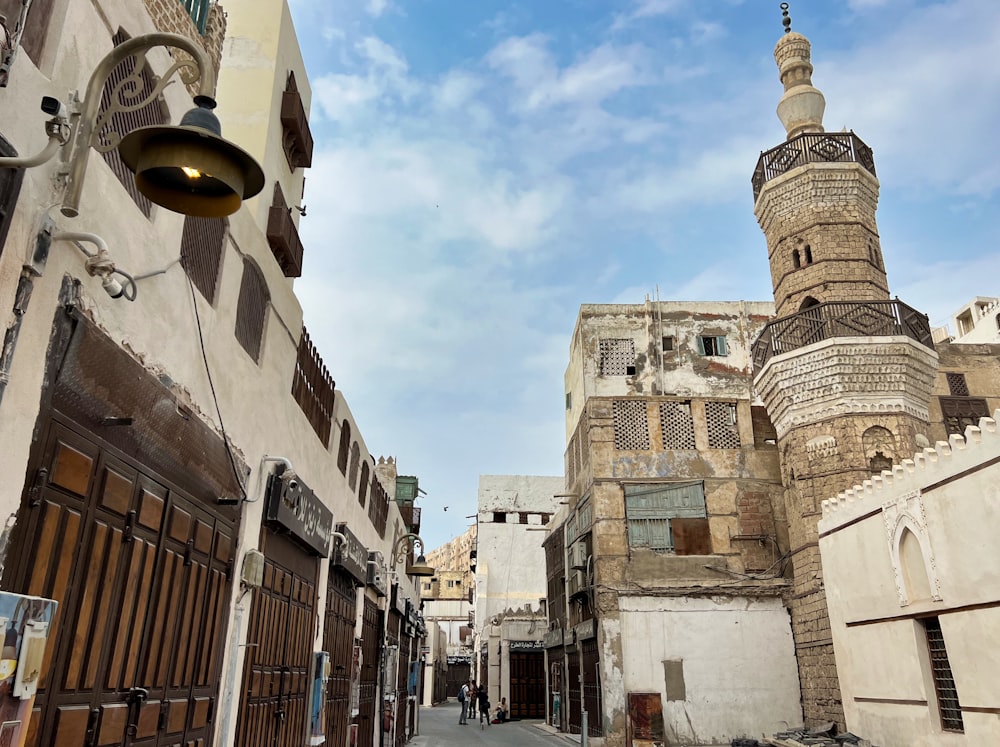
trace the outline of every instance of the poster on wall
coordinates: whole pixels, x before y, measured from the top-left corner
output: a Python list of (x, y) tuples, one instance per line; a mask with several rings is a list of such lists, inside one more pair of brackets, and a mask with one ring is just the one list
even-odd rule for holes
[(361, 672), (363, 661), (363, 655), (360, 643), (356, 641), (353, 648), (350, 691), (350, 714), (352, 718), (357, 717), (360, 711), (360, 690)]
[(312, 694), (310, 713), (310, 738), (309, 745), (320, 745), (325, 743), (325, 715), (326, 685), (329, 675), (329, 652), (315, 652), (313, 673)]

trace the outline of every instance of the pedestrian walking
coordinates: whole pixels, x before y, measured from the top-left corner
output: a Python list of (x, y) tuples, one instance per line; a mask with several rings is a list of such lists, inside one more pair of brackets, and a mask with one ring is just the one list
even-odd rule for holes
[(469, 696), (469, 687), (468, 683), (464, 683), (461, 688), (458, 695), (458, 700), (461, 707), (461, 711), (459, 725), (464, 725), (467, 723), (467, 719)]
[(475, 680), (471, 678), (469, 682), (468, 703), (468, 717), (475, 719), (476, 715), (478, 696), (477, 698), (478, 691)]
[(477, 693), (478, 706), (481, 729), (485, 729), (485, 725), (490, 724), (490, 704), (488, 698), (488, 693), (485, 684), (481, 684)]

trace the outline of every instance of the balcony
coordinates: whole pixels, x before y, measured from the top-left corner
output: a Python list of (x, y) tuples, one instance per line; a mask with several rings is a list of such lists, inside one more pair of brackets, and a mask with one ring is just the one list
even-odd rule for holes
[(831, 302), (818, 304), (791, 315), (769, 322), (751, 346), (755, 373), (759, 372), (771, 358), (814, 343), (833, 338), (907, 336), (929, 349), (934, 350), (928, 317), (897, 299), (892, 301), (860, 302)]
[(291, 169), (303, 167), (310, 167), (313, 148), (313, 140), (304, 107), (294, 79), (294, 74), (290, 72), (285, 90), (282, 95), (280, 114), (280, 119), (283, 130), (283, 146), (287, 160)]
[(769, 181), (799, 166), (809, 163), (858, 163), (875, 177), (876, 173), (872, 151), (861, 139), (852, 132), (845, 133), (805, 133), (783, 143), (761, 154), (752, 177), (753, 194), (756, 201), (764, 185)]
[(419, 534), (421, 517), (421, 508), (413, 506), (412, 504), (400, 504), (399, 508), (403, 521), (409, 532)]
[(266, 236), (275, 258), (286, 277), (300, 277), (302, 273), (303, 246), (289, 209), (284, 204), (273, 204), (269, 210)]

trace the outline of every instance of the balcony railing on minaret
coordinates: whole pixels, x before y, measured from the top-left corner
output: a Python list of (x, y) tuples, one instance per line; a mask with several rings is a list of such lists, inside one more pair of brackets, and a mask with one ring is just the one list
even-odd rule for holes
[(934, 349), (928, 317), (897, 299), (888, 301), (850, 302), (828, 302), (815, 305), (794, 314), (773, 320), (766, 325), (752, 345), (752, 350), (755, 373), (760, 371), (772, 356), (782, 354), (827, 339), (845, 337), (870, 337), (907, 336), (928, 348)]
[(756, 201), (765, 183), (799, 166), (809, 163), (858, 163), (875, 177), (876, 173), (872, 150), (853, 132), (837, 133), (822, 132), (801, 134), (761, 154), (752, 177), (753, 194)]

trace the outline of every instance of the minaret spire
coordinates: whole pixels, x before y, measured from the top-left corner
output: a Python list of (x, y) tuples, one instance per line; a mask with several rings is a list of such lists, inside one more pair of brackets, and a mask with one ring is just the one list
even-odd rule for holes
[(805, 36), (791, 31), (791, 19), (788, 12), (788, 3), (781, 3), (785, 32), (775, 47), (774, 56), (779, 69), (779, 76), (785, 90), (777, 108), (777, 114), (785, 128), (789, 140), (803, 133), (824, 131), (822, 119), (825, 108), (825, 98), (819, 90), (812, 86), (811, 77), (813, 67), (810, 61), (811, 44)]

